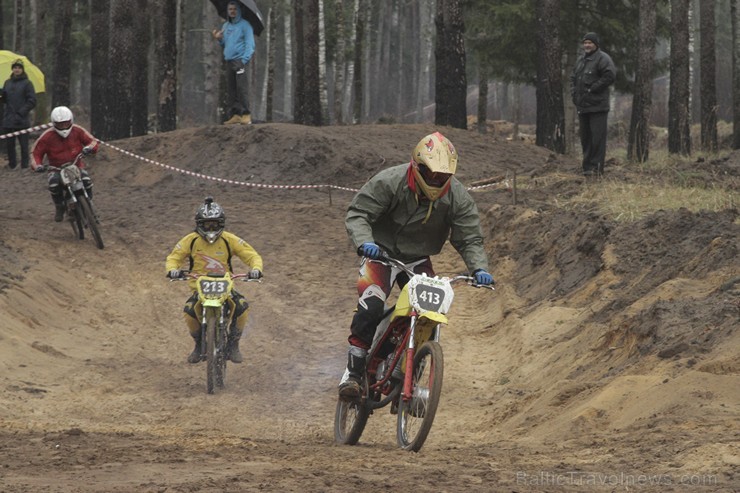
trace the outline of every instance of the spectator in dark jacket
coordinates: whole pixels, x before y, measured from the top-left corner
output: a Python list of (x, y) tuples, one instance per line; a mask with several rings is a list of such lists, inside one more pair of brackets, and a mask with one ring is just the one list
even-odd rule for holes
[(606, 150), (607, 130), (607, 120), (610, 104), (610, 92), (609, 87), (616, 80), (616, 68), (610, 56), (599, 48), (600, 41), (596, 33), (586, 33), (582, 41), (584, 52), (583, 56), (579, 58), (570, 77), (571, 95), (579, 116), (580, 134), (583, 153), (582, 167), (584, 176), (599, 176), (603, 174)]
[[(36, 105), (36, 94), (34, 88), (25, 71), (23, 61), (19, 59), (13, 62), (11, 76), (4, 84), (2, 91), (2, 100), (5, 104), (4, 113), (2, 122), (4, 133), (8, 134), (31, 127), (30, 113)], [(29, 168), (29, 133), (23, 133), (17, 136), (21, 150), (21, 168)], [(17, 167), (16, 146), (16, 136), (6, 136), (8, 163), (9, 167), (13, 169)]]

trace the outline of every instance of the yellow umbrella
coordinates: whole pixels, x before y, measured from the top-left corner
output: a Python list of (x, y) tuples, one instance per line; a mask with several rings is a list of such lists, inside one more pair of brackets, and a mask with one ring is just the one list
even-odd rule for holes
[(45, 92), (45, 79), (44, 75), (39, 68), (32, 64), (26, 57), (7, 50), (0, 50), (0, 89), (5, 81), (10, 78), (13, 63), (19, 59), (23, 62), (24, 70), (34, 87), (35, 93), (41, 93)]

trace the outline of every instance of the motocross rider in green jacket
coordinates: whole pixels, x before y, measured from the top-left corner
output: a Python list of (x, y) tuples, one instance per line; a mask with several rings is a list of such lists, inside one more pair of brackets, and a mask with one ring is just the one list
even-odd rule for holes
[(351, 323), (347, 368), (339, 385), (339, 395), (345, 398), (355, 398), (361, 394), (360, 383), (365, 366), (365, 359), (377, 325), (382, 318), (386, 300), (395, 282), (402, 288), (408, 281), (408, 275), (368, 259), (379, 259), (382, 253), (411, 265), (415, 272), (435, 276), (429, 256), (439, 254), (448, 239), (461, 256), (478, 284), (489, 285), (493, 283), (484, 249), (479, 216), (475, 202), (465, 188), (455, 177), (458, 155), (452, 143), (439, 132), (424, 136), (413, 151), (411, 162), (383, 170), (369, 180), (355, 196), (349, 207), (345, 222), (348, 233), (359, 255), (363, 256), (357, 288), (359, 299), (356, 312)]

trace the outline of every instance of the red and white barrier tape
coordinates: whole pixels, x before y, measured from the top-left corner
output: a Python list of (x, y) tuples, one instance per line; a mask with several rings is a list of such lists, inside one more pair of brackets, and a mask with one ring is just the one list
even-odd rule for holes
[[(308, 185), (276, 185), (248, 182), (215, 177), (201, 173), (193, 172), (155, 161), (151, 159), (143, 157), (121, 148), (98, 139), (99, 143), (133, 158), (171, 170), (185, 175), (207, 180), (216, 181), (222, 183), (268, 189), (283, 189), (287, 190), (304, 189), (320, 189), (324, 188), (354, 192), (358, 192), (359, 189), (328, 184)], [(48, 123), (9, 133), (0, 136), (0, 139), (17, 136), (26, 133), (30, 133), (39, 130), (50, 128), (52, 124)], [(504, 185), (509, 189), (508, 180), (501, 180), (503, 181), (472, 187), (467, 187), (467, 190), (476, 190), (495, 186)]]

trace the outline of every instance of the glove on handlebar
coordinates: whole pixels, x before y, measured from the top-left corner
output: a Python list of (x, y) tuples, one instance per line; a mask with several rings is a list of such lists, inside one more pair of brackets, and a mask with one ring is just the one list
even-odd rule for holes
[(84, 155), (88, 155), (92, 153), (93, 151), (93, 146), (91, 145), (89, 146), (85, 146), (82, 148), (82, 152)]
[(478, 269), (472, 273), (477, 284), (482, 285), (490, 285), (494, 284), (494, 280), (491, 274), (483, 269)]
[(376, 243), (372, 242), (364, 242), (360, 247), (358, 251), (359, 254), (370, 259), (375, 260), (379, 259), (381, 256), (381, 252), (380, 248)]
[(42, 173), (46, 171), (47, 169), (47, 165), (43, 164), (38, 166), (33, 170), (38, 173)]
[(176, 279), (181, 277), (182, 271), (178, 269), (173, 269), (168, 272), (167, 277), (171, 279)]
[(254, 268), (249, 273), (248, 278), (251, 279), (258, 279), (262, 278), (263, 275), (260, 269)]

